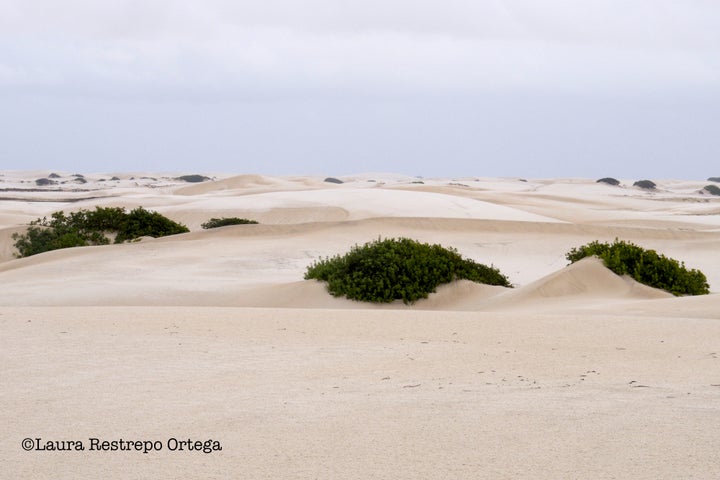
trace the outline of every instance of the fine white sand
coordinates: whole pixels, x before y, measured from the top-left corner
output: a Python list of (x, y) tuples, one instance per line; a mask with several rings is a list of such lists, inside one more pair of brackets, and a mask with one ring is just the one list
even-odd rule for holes
[[(190, 185), (161, 172), (85, 174), (86, 184), (61, 171), (58, 185), (38, 188), (33, 181), (51, 172), (0, 172), (0, 399), (3, 405), (0, 468), (8, 478), (627, 478), (720, 478), (720, 296), (676, 297), (614, 274), (593, 258), (568, 267), (564, 255), (571, 248), (595, 240), (625, 239), (681, 260), (707, 274), (712, 293), (720, 291), (720, 197), (699, 193), (706, 182), (659, 180), (656, 192), (635, 189), (627, 178), (619, 188), (582, 179), (426, 179), (380, 174), (341, 177), (343, 184), (325, 183), (322, 178), (207, 174), (213, 181)], [(416, 304), (369, 305), (330, 296), (320, 282), (302, 280), (305, 269), (314, 260), (381, 237), (403, 236), (454, 247), (463, 255), (497, 267), (512, 279), (514, 290), (456, 281)], [(119, 245), (67, 249), (15, 260), (12, 235), (37, 217), (98, 205), (151, 208), (187, 225), (191, 233)], [(156, 453), (23, 451), (21, 443), (27, 437), (51, 440), (125, 439), (162, 441), (164, 449)], [(166, 441), (171, 438), (221, 441), (222, 452), (169, 452)], [(202, 231), (199, 224), (222, 215), (252, 218), (262, 223)]]

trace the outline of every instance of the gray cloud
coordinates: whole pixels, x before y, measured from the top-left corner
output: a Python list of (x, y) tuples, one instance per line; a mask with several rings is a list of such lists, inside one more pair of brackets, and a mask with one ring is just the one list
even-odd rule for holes
[[(629, 168), (628, 158), (658, 158), (674, 163), (682, 150), (695, 155), (698, 173), (718, 151), (718, 143), (705, 134), (704, 122), (717, 122), (720, 99), (720, 4), (714, 1), (626, 0), (556, 0), (338, 1), (124, 0), (82, 1), (0, 0), (0, 96), (6, 106), (0, 120), (9, 129), (1, 134), (0, 164), (49, 161), (54, 155), (19, 140), (54, 125), (64, 134), (48, 138), (54, 152), (93, 163), (105, 147), (116, 153), (104, 155), (119, 166), (133, 157), (164, 165), (168, 142), (180, 132), (173, 158), (194, 162), (204, 145), (228, 163), (235, 154), (247, 160), (243, 168), (265, 167), (272, 161), (290, 169), (285, 159), (295, 156), (310, 170), (344, 159), (375, 169), (400, 169), (429, 164), (444, 152), (451, 152), (457, 173), (479, 158), (506, 159), (505, 169), (525, 170), (540, 158), (547, 165), (572, 162), (589, 170), (592, 163), (618, 158), (618, 167)], [(93, 147), (67, 129), (78, 129), (106, 140)], [(246, 126), (249, 136), (222, 125), (234, 119)], [(133, 114), (154, 119), (149, 125), (134, 119)], [(71, 118), (71, 123), (58, 126), (57, 118)], [(178, 120), (178, 114), (205, 121)], [(118, 135), (96, 132), (103, 126)]]
[(720, 7), (708, 2), (629, 2), (619, 1), (561, 2), (509, 1), (393, 2), (263, 1), (237, 2), (223, 1), (197, 2), (167, 1), (145, 2), (117, 1), (33, 2), (5, 1), (0, 31), (4, 31), (0, 81), (6, 86), (39, 85), (66, 89), (87, 83), (106, 86), (108, 90), (170, 88), (250, 92), (261, 90), (347, 89), (351, 91), (480, 91), (488, 89), (633, 90), (688, 88), (717, 88), (720, 78), (720, 26)]

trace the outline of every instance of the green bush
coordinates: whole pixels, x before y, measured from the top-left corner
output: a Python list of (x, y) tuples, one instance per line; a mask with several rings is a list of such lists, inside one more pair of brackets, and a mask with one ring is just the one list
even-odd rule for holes
[(201, 225), (203, 229), (209, 229), (232, 225), (257, 224), (259, 223), (256, 221), (243, 218), (233, 217), (225, 217), (221, 218), (212, 218), (208, 221)]
[(49, 220), (45, 217), (31, 222), (27, 231), (23, 234), (15, 233), (12, 238), (18, 251), (17, 257), (25, 257), (52, 250), (81, 246), (110, 244), (110, 235), (115, 235), (114, 242), (119, 243), (143, 236), (157, 237), (188, 232), (188, 228), (171, 220), (156, 212), (151, 212), (139, 207), (127, 213), (124, 208), (114, 207), (96, 207), (95, 211), (83, 210), (66, 214), (62, 211), (53, 213)]
[(464, 259), (452, 248), (448, 249), (438, 245), (429, 245), (405, 238), (379, 240), (360, 246), (356, 245), (348, 253), (330, 258), (320, 259), (309, 266), (304, 279), (314, 279), (327, 282), (329, 292), (335, 296), (345, 296), (349, 299), (372, 302), (390, 302), (401, 299), (407, 304), (423, 298), (434, 292), (437, 286), (458, 279), (465, 279), (480, 283), (510, 287), (509, 280), (495, 268), (479, 264), (469, 259)]
[(713, 195), (720, 195), (720, 187), (711, 184), (706, 186), (702, 189)]
[(605, 177), (600, 179), (599, 179), (595, 182), (598, 183), (605, 183), (613, 186), (617, 186), (620, 185), (620, 181), (614, 178), (610, 177)]
[(210, 178), (206, 176), (195, 174), (191, 175), (184, 175), (176, 178), (176, 180), (184, 181), (190, 183), (198, 183), (210, 180)]
[(653, 182), (650, 180), (640, 180), (636, 182), (632, 185), (643, 189), (653, 190), (656, 189), (657, 185)]
[(606, 267), (619, 275), (628, 275), (637, 281), (652, 287), (665, 290), (677, 296), (682, 295), (697, 295), (709, 293), (709, 286), (703, 273), (694, 269), (688, 271), (682, 262), (664, 256), (653, 250), (647, 250), (634, 244), (616, 239), (612, 244), (595, 241), (580, 247), (571, 249), (566, 255), (567, 260), (573, 263), (588, 256), (596, 256), (602, 259)]

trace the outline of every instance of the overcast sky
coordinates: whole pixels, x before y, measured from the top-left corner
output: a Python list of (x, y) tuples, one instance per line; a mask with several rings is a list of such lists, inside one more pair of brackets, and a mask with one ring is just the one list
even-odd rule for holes
[(339, 175), (364, 172), (392, 172), (426, 176), (469, 176), (675, 178), (700, 179), (720, 175), (720, 0), (171, 0), (0, 0), (0, 169), (57, 169), (84, 173), (140, 170), (153, 171)]

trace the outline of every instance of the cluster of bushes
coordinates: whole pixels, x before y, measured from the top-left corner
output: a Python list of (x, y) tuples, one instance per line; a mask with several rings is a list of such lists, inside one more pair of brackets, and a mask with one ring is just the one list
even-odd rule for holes
[[(375, 240), (360, 246), (356, 245), (347, 254), (318, 259), (307, 268), (305, 278), (327, 282), (328, 291), (335, 296), (345, 296), (349, 299), (372, 302), (391, 302), (395, 300), (412, 303), (433, 293), (438, 285), (461, 279), (485, 284), (511, 287), (509, 280), (499, 270), (462, 257), (455, 249), (423, 243), (407, 238)], [(12, 235), (20, 258), (52, 250), (71, 247), (120, 243), (144, 236), (158, 237), (188, 232), (188, 228), (157, 213), (139, 207), (128, 212), (124, 208), (96, 206), (95, 210), (82, 210), (66, 214), (62, 211), (32, 222), (25, 233)], [(602, 259), (606, 267), (619, 275), (627, 275), (639, 282), (678, 295), (696, 295), (709, 293), (709, 286), (704, 273), (694, 269), (688, 270), (683, 263), (634, 244), (616, 239), (612, 244), (595, 241), (570, 250), (565, 256), (571, 264), (589, 256), (596, 256)], [(206, 229), (229, 225), (258, 224), (253, 220), (236, 217), (212, 218), (201, 226)]]
[(458, 279), (465, 279), (480, 283), (510, 287), (509, 280), (495, 268), (486, 266), (464, 258), (453, 249), (444, 248), (439, 245), (430, 245), (406, 238), (373, 241), (362, 246), (355, 246), (348, 253), (330, 258), (320, 259), (309, 266), (304, 279), (314, 279), (327, 282), (329, 292), (335, 296), (345, 296), (350, 299), (373, 302), (391, 302), (395, 300), (411, 303), (434, 292), (437, 286)]
[(171, 220), (156, 212), (152, 212), (139, 207), (127, 212), (124, 208), (114, 207), (96, 207), (96, 210), (82, 210), (66, 214), (62, 211), (53, 213), (50, 218), (44, 217), (31, 222), (27, 231), (23, 234), (16, 233), (12, 236), (20, 258), (52, 250), (81, 246), (109, 244), (112, 237), (115, 244), (145, 236), (157, 237), (188, 232), (187, 227)]
[(612, 244), (595, 241), (580, 247), (571, 249), (566, 255), (567, 260), (573, 263), (588, 256), (596, 256), (602, 259), (606, 267), (619, 275), (628, 275), (637, 281), (652, 287), (665, 290), (675, 295), (697, 295), (709, 293), (709, 286), (703, 273), (694, 269), (688, 270), (683, 263), (660, 254), (653, 250), (648, 250), (631, 243), (616, 239)]
[[(511, 287), (509, 280), (495, 268), (486, 266), (461, 257), (455, 249), (421, 243), (407, 238), (379, 240), (353, 247), (348, 253), (316, 261), (308, 267), (304, 279), (314, 279), (327, 282), (328, 291), (335, 296), (345, 296), (349, 299), (372, 302), (390, 302), (400, 299), (409, 304), (434, 292), (438, 285), (460, 279), (465, 279), (480, 283)], [(683, 263), (625, 241), (617, 240), (611, 244), (596, 241), (571, 250), (565, 257), (572, 263), (588, 256), (598, 256), (609, 269), (619, 275), (627, 275), (639, 282), (655, 288), (663, 289), (675, 295), (697, 295), (710, 293), (705, 275), (696, 269), (688, 270)]]
[(259, 223), (254, 220), (250, 220), (245, 218), (231, 217), (225, 217), (221, 218), (212, 218), (208, 221), (200, 225), (204, 229), (209, 229), (232, 225), (257, 224)]

